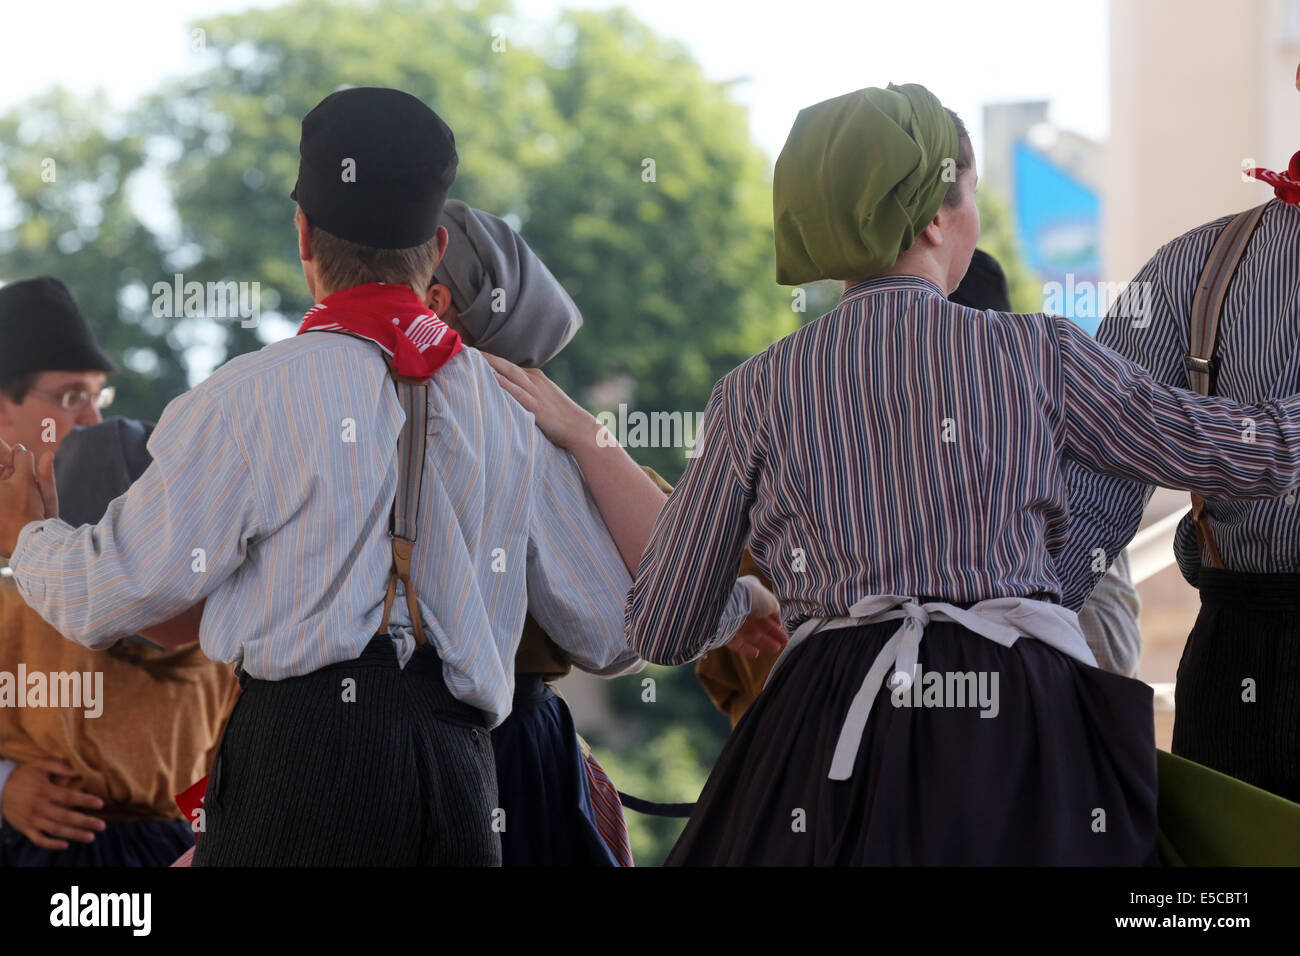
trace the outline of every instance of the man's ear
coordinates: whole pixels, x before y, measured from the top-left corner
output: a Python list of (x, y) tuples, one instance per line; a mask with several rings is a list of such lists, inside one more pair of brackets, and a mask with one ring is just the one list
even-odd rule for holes
[(295, 213), (295, 221), (298, 231), (298, 239), (300, 258), (304, 262), (313, 260), (310, 236), (310, 224), (299, 206)]
[(449, 235), (444, 226), (438, 226), (435, 236), (438, 252), (438, 256), (435, 264), (435, 268), (441, 262), (447, 248), (449, 240)]
[(428, 288), (425, 298), (425, 304), (437, 315), (441, 317), (446, 315), (451, 305), (451, 292), (447, 286), (435, 282)]

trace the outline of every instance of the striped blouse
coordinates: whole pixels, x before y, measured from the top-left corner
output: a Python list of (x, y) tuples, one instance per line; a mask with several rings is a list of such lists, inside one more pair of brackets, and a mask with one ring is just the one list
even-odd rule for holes
[[(1252, 403), (1300, 392), (1300, 227), (1300, 209), (1273, 200), (1266, 209), (1228, 289), (1221, 320), (1216, 358), (1221, 363), (1214, 394)], [(1161, 247), (1135, 278), (1145, 310), (1136, 318), (1117, 305), (1099, 328), (1098, 340), (1144, 368), (1161, 384), (1186, 389), (1190, 386), (1183, 359), (1187, 355), (1191, 306), (1198, 279), (1212, 246), (1232, 216), (1199, 226)], [(1109, 558), (1132, 538), (1154, 487), (1148, 482), (1133, 482), (1069, 466), (1067, 475), (1072, 511), (1078, 512), (1060, 566), (1067, 605), (1078, 607), (1099, 577), (1101, 551)], [(1300, 505), (1295, 494), (1242, 498), (1206, 497), (1212, 530), (1227, 568), (1241, 572), (1300, 572)], [(1203, 561), (1191, 519), (1186, 516), (1175, 533), (1175, 555), (1184, 577), (1195, 585)], [(1241, 485), (1223, 491), (1252, 492), (1248, 474)]]
[[(277, 681), (358, 656), (378, 626), (392, 558), (387, 526), (396, 486), (396, 440), (404, 418), (385, 363), (374, 345), (346, 335), (313, 331), (236, 358), (169, 404), (149, 442), (153, 464), (96, 526), (72, 527), (54, 518), (24, 528), (10, 564), (24, 599), (60, 632), (90, 647), (103, 647), (207, 598), (200, 635), (203, 651), (215, 661), (239, 662), (252, 677)], [(427, 460), (413, 568), (426, 632), (441, 656), (445, 681), (455, 696), (501, 721), (510, 711), (515, 657), (526, 607), (579, 667), (607, 677), (639, 666), (620, 625), (630, 577), (571, 456), (548, 443), (525, 410), (501, 388), (479, 352), (466, 347), (431, 379)], [(414, 648), (405, 600), (395, 600), (391, 627), (404, 662)], [(749, 609), (748, 593), (737, 584), (723, 625), (734, 631)]]
[[(1231, 490), (1269, 497), (1300, 483), (1300, 400), (1244, 407), (1224, 399), (1203, 400), (1158, 383), (1136, 365), (1099, 345), (1083, 330), (1064, 318), (983, 312), (950, 303), (936, 285), (916, 277), (885, 276), (846, 291), (837, 307), (739, 366), (717, 383), (707, 407), (701, 446), (658, 520), (635, 580), (625, 614), (629, 641), (646, 659), (659, 663), (688, 661), (709, 647), (745, 545), (780, 597), (787, 629), (810, 616), (839, 616), (866, 595), (895, 594), (964, 602), (1009, 595), (1059, 601), (1062, 591), (1055, 564), (1070, 526), (1063, 462), (1071, 459), (1118, 476), (1218, 494)], [(1239, 421), (1247, 413), (1258, 422), (1253, 444), (1241, 441)]]

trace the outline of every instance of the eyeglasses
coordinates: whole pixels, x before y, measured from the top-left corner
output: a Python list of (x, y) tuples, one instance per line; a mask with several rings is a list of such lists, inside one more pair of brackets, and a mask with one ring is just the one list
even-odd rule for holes
[(71, 412), (80, 412), (88, 406), (93, 404), (96, 409), (103, 409), (111, 405), (115, 397), (115, 387), (107, 386), (94, 393), (83, 390), (71, 390), (53, 391), (30, 389), (31, 393), (58, 403), (65, 410)]

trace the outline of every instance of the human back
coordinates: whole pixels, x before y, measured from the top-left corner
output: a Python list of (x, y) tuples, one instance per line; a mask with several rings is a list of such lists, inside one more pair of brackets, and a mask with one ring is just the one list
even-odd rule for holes
[[(932, 284), (913, 278), (885, 277), (847, 292), (835, 309), (784, 339), (734, 373), (723, 387), (736, 389), (736, 402), (752, 402), (736, 419), (758, 416), (766, 427), (740, 440), (765, 444), (756, 508), (752, 511), (754, 557), (770, 572), (785, 606), (796, 612), (843, 611), (859, 594), (916, 594), (966, 602), (999, 596), (1044, 594), (1056, 588), (1049, 547), (1064, 532), (1067, 504), (1051, 467), (1059, 453), (1059, 393), (1053, 395), (1058, 366), (1051, 318), (977, 311), (948, 302)], [(788, 558), (796, 547), (825, 574), (802, 574)], [(752, 446), (737, 449), (742, 461)], [(753, 398), (741, 395), (749, 381)]]

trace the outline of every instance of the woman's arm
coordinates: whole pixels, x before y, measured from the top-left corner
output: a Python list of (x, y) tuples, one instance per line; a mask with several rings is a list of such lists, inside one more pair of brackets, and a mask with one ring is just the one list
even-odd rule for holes
[(140, 630), (142, 636), (164, 648), (171, 649), (179, 648), (198, 641), (205, 600), (168, 620)]
[[(524, 369), (489, 353), (481, 353), (496, 371), (499, 382), (533, 417), (549, 441), (570, 453), (578, 463), (603, 520), (630, 574), (635, 578), (653, 527), (668, 498), (663, 491), (596, 420), (538, 369)], [(776, 597), (756, 576), (744, 575), (730, 589), (733, 603), (748, 598), (749, 613), (731, 629), (730, 649), (754, 659), (763, 651), (779, 652), (789, 639), (780, 622), (780, 608)]]
[(524, 369), (493, 355), (482, 353), (495, 370), (500, 383), (525, 409), (533, 414), (537, 424), (552, 443), (573, 455), (630, 575), (635, 575), (655, 521), (667, 500), (666, 496), (592, 415), (572, 400), (539, 369)]
[(1281, 495), (1300, 484), (1300, 395), (1246, 405), (1219, 397), (1207, 397), (1159, 383), (1146, 370), (1100, 344), (1068, 320), (1056, 318), (1062, 365), (1063, 438), (1065, 451), (1088, 470), (1134, 481), (1192, 491), (1208, 497), (1265, 498)]

